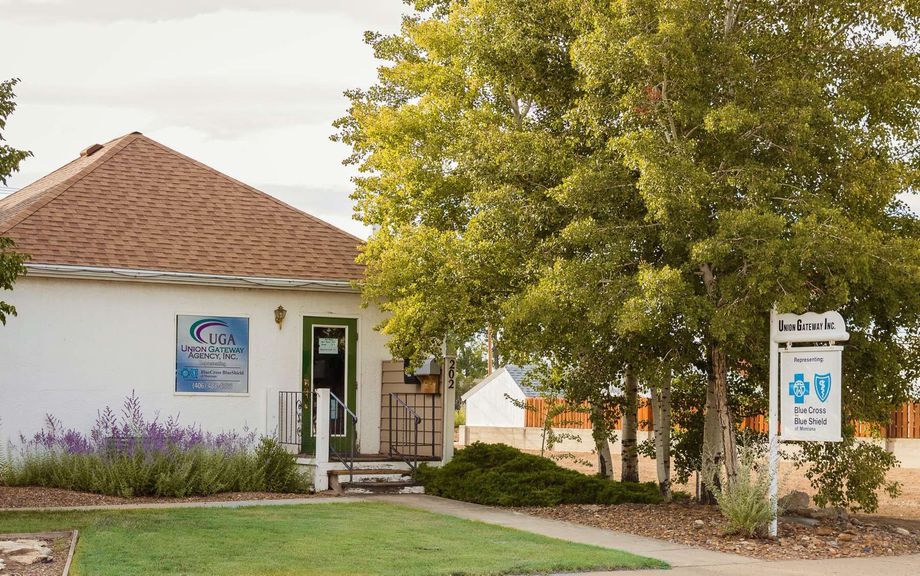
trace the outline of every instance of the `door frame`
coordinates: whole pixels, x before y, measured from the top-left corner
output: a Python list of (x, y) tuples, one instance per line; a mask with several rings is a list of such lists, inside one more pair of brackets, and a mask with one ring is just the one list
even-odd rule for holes
[[(345, 397), (341, 399), (350, 410), (357, 415), (358, 377), (358, 319), (354, 317), (332, 316), (306, 316), (302, 317), (302, 331), (301, 354), (302, 359), (301, 388), (303, 401), (301, 451), (305, 454), (315, 454), (315, 437), (313, 429), (313, 383), (312, 379), (313, 359), (313, 327), (344, 327), (346, 331), (346, 344)], [(330, 435), (330, 446), (340, 452), (350, 451), (358, 432), (354, 424), (346, 413), (345, 418), (345, 435)]]

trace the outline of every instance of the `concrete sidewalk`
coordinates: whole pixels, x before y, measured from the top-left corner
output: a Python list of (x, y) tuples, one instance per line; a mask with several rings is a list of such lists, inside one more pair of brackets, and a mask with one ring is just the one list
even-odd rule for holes
[[(367, 499), (401, 505), (530, 532), (567, 541), (613, 548), (664, 561), (673, 567), (669, 570), (640, 570), (627, 573), (645, 576), (661, 575), (668, 576), (721, 576), (742, 574), (746, 576), (807, 576), (826, 575), (849, 576), (920, 576), (920, 555), (821, 560), (765, 561), (738, 555), (717, 552), (635, 535), (527, 515), (518, 512), (424, 495), (381, 495), (367, 497)], [(592, 572), (589, 576), (623, 576), (626, 572)]]
[(656, 539), (571, 523), (532, 516), (518, 512), (425, 495), (380, 495), (367, 497), (367, 499), (406, 506), (525, 531), (562, 540), (616, 549), (665, 561), (673, 567), (734, 566), (734, 573), (748, 572), (744, 565), (759, 563), (756, 559), (743, 556), (712, 551)]

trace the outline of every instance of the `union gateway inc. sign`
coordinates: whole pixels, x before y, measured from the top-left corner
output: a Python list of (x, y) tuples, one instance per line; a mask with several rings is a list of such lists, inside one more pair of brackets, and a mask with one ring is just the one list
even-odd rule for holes
[(800, 315), (790, 314), (776, 314), (771, 325), (771, 337), (775, 343), (826, 342), (845, 341), (849, 339), (843, 317), (835, 310), (822, 313), (811, 312)]
[(177, 315), (176, 382), (176, 393), (209, 393), (248, 394), (249, 346), (249, 319), (244, 317)]

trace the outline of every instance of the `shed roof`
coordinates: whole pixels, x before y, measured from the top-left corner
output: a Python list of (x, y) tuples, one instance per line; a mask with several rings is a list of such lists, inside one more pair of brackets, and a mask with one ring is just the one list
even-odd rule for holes
[(507, 374), (521, 390), (525, 397), (535, 398), (543, 395), (533, 387), (530, 384), (526, 376), (537, 366), (532, 364), (528, 365), (520, 366), (512, 364), (506, 364), (484, 378), (462, 396), (462, 400), (465, 401), (474, 394), (502, 375)]
[(136, 131), (101, 145), (92, 145), (70, 163), (0, 201), (0, 235), (14, 238), (18, 250), (31, 255), (31, 263), (266, 278), (349, 281), (363, 278), (363, 267), (355, 262), (362, 240), (169, 148)]

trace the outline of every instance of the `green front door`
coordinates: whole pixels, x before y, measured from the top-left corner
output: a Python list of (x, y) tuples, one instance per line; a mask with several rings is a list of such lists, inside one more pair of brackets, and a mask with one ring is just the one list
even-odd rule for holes
[(346, 405), (347, 409), (334, 400), (327, 409), (330, 416), (330, 446), (341, 454), (351, 451), (356, 432), (352, 414), (356, 414), (357, 376), (357, 320), (325, 317), (303, 317), (303, 378), (304, 408), (302, 432), (302, 452), (308, 454), (315, 453), (315, 411), (321, 407), (314, 406), (314, 391), (319, 388), (328, 388), (333, 396)]

